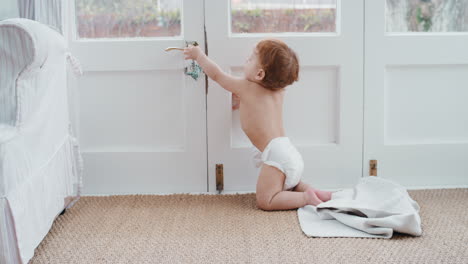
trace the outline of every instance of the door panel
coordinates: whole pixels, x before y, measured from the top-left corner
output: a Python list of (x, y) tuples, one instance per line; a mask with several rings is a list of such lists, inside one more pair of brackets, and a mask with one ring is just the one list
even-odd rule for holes
[(377, 159), (377, 175), (394, 180), (408, 187), (426, 187), (459, 186), (468, 184), (468, 108), (466, 102), (468, 94), (468, 54), (465, 47), (468, 42), (468, 23), (464, 22), (468, 16), (468, 5), (466, 1), (451, 0), (445, 1), (428, 1), (384, 0), (380, 1), (366, 1), (366, 23), (365, 96), (365, 144), (363, 166), (365, 175), (369, 174), (369, 160)]
[[(298, 82), (287, 88), (284, 112), (286, 134), (297, 147), (303, 156), (305, 163), (303, 180), (321, 188), (340, 188), (354, 185), (362, 173), (361, 162), (362, 158), (363, 38), (363, 1), (322, 1), (323, 6), (314, 4), (306, 5), (276, 5), (272, 0), (270, 6), (255, 6), (255, 1), (228, 1), (206, 0), (205, 8), (207, 36), (209, 55), (222, 69), (235, 75), (241, 75), (244, 62), (257, 42), (263, 38), (272, 37), (282, 39), (298, 53), (301, 68)], [(215, 190), (215, 164), (224, 163), (224, 187), (226, 191), (247, 190), (255, 190), (259, 170), (253, 166), (250, 148), (252, 146), (240, 127), (239, 112), (231, 110), (231, 94), (209, 79), (208, 102), (208, 155), (209, 191)], [(279, 24), (276, 28), (265, 28), (252, 20), (255, 27), (249, 29), (252, 33), (239, 33), (235, 26), (243, 23), (249, 14), (255, 19), (256, 13), (267, 12), (282, 13), (278, 8), (288, 10), (287, 14), (300, 14), (290, 21), (297, 26), (286, 28)], [(328, 27), (317, 27), (315, 31), (298, 30), (301, 15), (318, 13), (318, 8), (332, 10), (336, 16), (336, 24)], [(235, 2), (245, 2), (244, 7), (236, 9)], [(266, 20), (262, 23), (277, 23), (272, 20)], [(276, 18), (287, 22), (288, 17)], [(294, 31), (290, 33), (280, 32), (285, 30)], [(231, 18), (240, 20), (231, 22)], [(233, 7), (235, 12), (230, 12)]]
[[(180, 6), (170, 6), (179, 1), (157, 1), (163, 8), (165, 3), (169, 5), (164, 12), (159, 12), (158, 6), (154, 6), (158, 19), (171, 11), (175, 15), (180, 11), (180, 29), (172, 34), (164, 33), (159, 38), (156, 33), (147, 35), (143, 34), (144, 30), (152, 30), (160, 24), (152, 20), (135, 28), (128, 28), (133, 23), (130, 16), (126, 24), (112, 24), (107, 28), (94, 27), (91, 21), (98, 21), (97, 25), (101, 25), (99, 17), (93, 17), (88, 24), (82, 22), (80, 34), (88, 38), (80, 38), (75, 33), (76, 23), (71, 23), (71, 50), (83, 65), (84, 75), (78, 81), (78, 88), (80, 95), (80, 107), (79, 137), (82, 147), (85, 166), (84, 183), (84, 194), (160, 193), (165, 192), (199, 192), (207, 190), (206, 154), (206, 109), (205, 82), (202, 77), (196, 81), (184, 74), (184, 68), (189, 62), (183, 60), (183, 53), (179, 51), (164, 52), (164, 49), (170, 46), (184, 47), (186, 40), (196, 40), (203, 48), (204, 44), (203, 17), (203, 0), (180, 0)], [(131, 9), (124, 9), (123, 15), (132, 15)], [(137, 0), (131, 8), (139, 8)], [(109, 7), (106, 11), (120, 12)], [(105, 13), (102, 18), (112, 19)], [(83, 4), (81, 0), (74, 2)]]

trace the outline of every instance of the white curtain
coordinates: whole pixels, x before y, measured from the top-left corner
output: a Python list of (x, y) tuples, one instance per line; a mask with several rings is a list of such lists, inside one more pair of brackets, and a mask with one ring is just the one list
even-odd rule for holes
[(18, 4), (19, 14), (21, 18), (25, 18), (37, 21), (50, 26), (55, 29), (61, 33), (63, 33), (63, 22), (62, 18), (63, 10), (63, 0), (17, 0)]

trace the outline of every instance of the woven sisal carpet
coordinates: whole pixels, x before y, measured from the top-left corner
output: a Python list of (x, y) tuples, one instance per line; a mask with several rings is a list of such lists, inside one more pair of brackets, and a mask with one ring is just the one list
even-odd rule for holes
[(404, 263), (468, 263), (468, 189), (441, 189), (437, 190), (419, 190), (409, 191), (412, 198), (418, 202), (421, 208), (423, 234), (420, 238), (396, 234), (391, 239), (339, 238), (308, 238), (301, 232), (296, 210), (268, 212), (257, 209), (255, 205), (255, 194), (209, 195), (199, 195), (181, 194), (165, 196), (149, 195), (110, 196), (104, 197), (84, 197), (63, 215), (56, 219), (50, 232), (36, 250), (31, 263), (222, 263)]

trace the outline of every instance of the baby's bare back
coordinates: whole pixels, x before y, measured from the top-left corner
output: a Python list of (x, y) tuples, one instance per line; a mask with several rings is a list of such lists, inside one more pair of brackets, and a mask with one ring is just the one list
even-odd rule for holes
[(240, 95), (240, 108), (239, 106), (241, 125), (243, 130), (251, 141), (253, 145), (263, 152), (264, 149), (273, 138), (285, 136), (285, 132), (283, 126), (283, 109), (284, 89), (277, 91), (271, 91), (255, 83), (247, 82), (246, 87), (242, 87)]

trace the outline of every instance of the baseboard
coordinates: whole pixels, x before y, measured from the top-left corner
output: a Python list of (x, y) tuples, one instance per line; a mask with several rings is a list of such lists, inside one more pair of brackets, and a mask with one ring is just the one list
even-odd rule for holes
[(415, 186), (407, 187), (408, 190), (413, 190), (430, 189), (453, 189), (464, 188), (468, 188), (468, 185), (444, 185), (440, 186)]
[[(199, 194), (212, 195), (218, 195), (218, 192), (187, 192), (183, 193), (129, 193), (107, 194), (86, 194), (80, 195), (84, 197), (89, 196), (102, 196), (123, 195), (163, 195), (184, 194), (188, 194), (195, 195)], [(449, 189), (468, 188), (468, 185), (445, 185), (443, 186), (416, 186), (408, 187), (407, 190), (423, 190), (428, 189), (426, 190), (441, 189)], [(224, 191), (219, 195), (245, 194), (248, 194), (255, 193), (255, 191)], [(322, 190), (331, 191), (338, 191), (343, 189), (324, 189)]]

